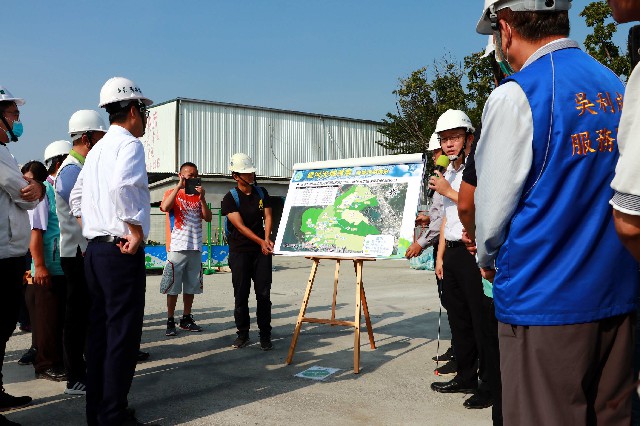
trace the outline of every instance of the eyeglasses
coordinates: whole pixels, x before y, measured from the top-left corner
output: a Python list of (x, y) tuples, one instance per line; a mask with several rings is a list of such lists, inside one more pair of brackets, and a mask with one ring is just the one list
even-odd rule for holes
[(7, 115), (11, 115), (15, 117), (17, 118), (15, 119), (19, 119), (20, 113), (18, 110), (12, 111), (7, 110), (3, 112), (5, 113), (3, 114)]
[(145, 118), (148, 118), (150, 114), (150, 113), (147, 109), (145, 105), (140, 105), (139, 104), (138, 109), (140, 113), (140, 114), (145, 116)]
[(448, 141), (455, 142), (462, 140), (463, 140), (466, 135), (466, 133), (462, 133), (462, 134), (455, 135), (447, 137), (438, 137), (439, 140), (441, 144), (448, 142)]

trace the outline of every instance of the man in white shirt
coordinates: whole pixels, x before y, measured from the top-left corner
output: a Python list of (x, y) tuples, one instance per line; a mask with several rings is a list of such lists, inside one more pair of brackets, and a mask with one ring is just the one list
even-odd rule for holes
[[(613, 207), (614, 221), (618, 234), (626, 248), (630, 251), (635, 258), (640, 261), (640, 165), (637, 161), (640, 157), (640, 144), (637, 139), (640, 134), (640, 121), (638, 117), (640, 113), (640, 71), (637, 65), (631, 73), (626, 86), (624, 109), (621, 117), (618, 136), (618, 145), (620, 152), (620, 156), (616, 169), (616, 174), (610, 186), (615, 190), (614, 196), (610, 202)], [(609, 0), (614, 19), (618, 22), (623, 23), (640, 20), (640, 2), (633, 1)]]
[[(18, 107), (24, 105), (24, 99), (14, 97), (4, 86), (0, 86), (0, 268), (3, 272), (2, 293), (0, 300), (0, 368), (0, 412), (26, 405), (31, 402), (31, 398), (27, 396), (16, 397), (6, 393), (2, 385), (2, 376), (1, 371), (5, 353), (6, 344), (15, 329), (20, 305), (22, 278), (25, 267), (25, 256), (29, 245), (30, 227), (27, 210), (32, 210), (45, 195), (44, 185), (33, 180), (25, 181), (16, 161), (10, 153), (6, 144), (11, 141), (16, 142), (22, 133), (22, 124), (19, 119), (20, 115)], [(5, 417), (0, 416), (0, 422), (10, 422)]]
[(129, 415), (127, 397), (135, 369), (141, 336), (145, 299), (145, 279), (144, 242), (148, 235), (150, 224), (150, 198), (143, 145), (137, 138), (145, 133), (148, 106), (152, 103), (132, 80), (115, 76), (106, 82), (100, 91), (100, 104), (109, 114), (110, 127), (101, 141), (89, 152), (70, 197), (71, 210), (76, 217), (81, 216), (84, 236), (89, 240), (85, 257), (87, 283), (92, 301), (87, 357), (87, 421), (89, 425), (139, 424)]
[[(451, 381), (431, 383), (432, 390), (444, 393), (471, 393), (476, 391), (478, 386), (478, 359), (482, 356), (481, 333), (482, 303), (483, 290), (481, 276), (473, 255), (468, 252), (462, 240), (462, 227), (457, 210), (458, 192), (461, 183), (465, 160), (469, 153), (473, 139), (474, 127), (466, 114), (458, 110), (448, 110), (438, 118), (436, 128), (444, 154), (448, 156), (451, 162), (444, 176), (436, 171), (438, 176), (430, 178), (429, 187), (443, 195), (445, 215), (441, 226), (440, 241), (436, 261), (436, 274), (443, 280), (442, 293), (443, 304), (446, 308), (451, 329), (453, 346), (458, 368), (456, 376)], [(483, 408), (491, 405), (490, 398), (485, 398), (479, 406), (473, 408)]]

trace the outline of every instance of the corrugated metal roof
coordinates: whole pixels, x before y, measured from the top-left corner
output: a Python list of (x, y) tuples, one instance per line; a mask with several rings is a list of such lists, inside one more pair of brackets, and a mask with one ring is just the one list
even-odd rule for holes
[[(377, 131), (381, 123), (364, 120), (354, 120), (345, 118), (223, 103), (178, 98), (174, 100), (175, 109), (165, 103), (151, 106), (154, 124), (149, 131), (149, 141), (154, 141), (152, 145), (144, 146), (148, 151), (162, 154), (152, 162), (156, 167), (147, 169), (152, 172), (169, 172), (188, 160), (197, 164), (201, 174), (228, 174), (228, 163), (233, 153), (244, 152), (253, 159), (259, 176), (278, 178), (290, 178), (294, 163), (385, 155), (390, 153), (375, 142), (387, 139)], [(172, 127), (164, 124), (175, 120), (178, 127), (177, 132), (170, 135)], [(160, 114), (153, 114), (156, 107)], [(173, 151), (177, 156), (172, 161)]]
[(250, 109), (260, 110), (302, 115), (316, 117), (331, 118), (350, 121), (356, 121), (373, 124), (380, 125), (383, 123), (378, 121), (337, 116), (322, 114), (280, 109), (267, 107), (256, 106), (241, 104), (229, 103), (217, 101), (204, 100), (189, 98), (178, 97), (164, 102), (154, 104), (149, 108), (151, 108), (179, 101), (199, 103), (222, 106), (235, 107)]

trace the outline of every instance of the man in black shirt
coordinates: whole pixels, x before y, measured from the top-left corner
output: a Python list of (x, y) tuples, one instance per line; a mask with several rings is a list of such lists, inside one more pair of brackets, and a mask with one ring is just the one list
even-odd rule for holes
[(240, 349), (249, 343), (250, 318), (248, 304), (251, 283), (253, 279), (257, 303), (257, 322), (260, 333), (261, 350), (272, 350), (271, 335), (271, 308), (270, 293), (272, 278), (272, 256), (274, 244), (270, 239), (272, 224), (272, 212), (270, 198), (266, 190), (255, 185), (255, 168), (250, 157), (242, 153), (232, 155), (229, 169), (238, 186), (226, 194), (222, 201), (221, 214), (227, 217), (227, 231), (229, 247), (229, 265), (231, 269), (235, 301), (234, 316), (238, 335), (232, 346)]

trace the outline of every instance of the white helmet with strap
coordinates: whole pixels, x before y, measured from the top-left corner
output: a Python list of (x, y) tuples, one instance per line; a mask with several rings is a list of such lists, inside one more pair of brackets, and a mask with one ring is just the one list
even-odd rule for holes
[(237, 173), (255, 173), (256, 169), (251, 158), (247, 154), (241, 153), (237, 153), (232, 155), (229, 167), (229, 171)]
[(21, 106), (25, 104), (25, 100), (21, 98), (14, 97), (9, 90), (5, 87), (4, 86), (0, 86), (0, 102), (7, 101), (14, 101), (17, 106)]
[(445, 112), (438, 118), (436, 126), (435, 133), (439, 133), (448, 130), (459, 128), (464, 128), (467, 132), (471, 133), (475, 131), (471, 121), (467, 115), (464, 111), (450, 109)]
[(497, 28), (497, 12), (502, 9), (508, 8), (515, 12), (552, 12), (570, 10), (572, 0), (485, 0), (483, 12), (477, 24), (476, 31), (481, 34), (491, 35)]
[(72, 140), (75, 140), (83, 134), (92, 131), (107, 132), (108, 128), (99, 113), (93, 110), (79, 110), (72, 115), (69, 121), (69, 134)]
[(64, 140), (59, 140), (51, 143), (45, 148), (44, 155), (44, 163), (47, 168), (49, 168), (51, 164), (51, 160), (57, 157), (62, 155), (69, 154), (72, 148), (72, 144), (68, 141)]
[(427, 149), (427, 151), (434, 151), (438, 149), (441, 149), (441, 146), (437, 133), (434, 132), (431, 136), (429, 142)]
[[(122, 77), (113, 77), (106, 82), (101, 89), (100, 94), (100, 100), (99, 107), (103, 107), (109, 104), (120, 102), (128, 102), (137, 100), (141, 102), (146, 106), (149, 106), (154, 102), (146, 97), (145, 97), (141, 89), (130, 79)], [(126, 103), (120, 106), (126, 106)]]

